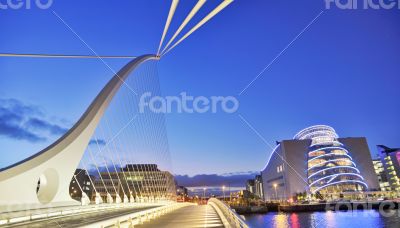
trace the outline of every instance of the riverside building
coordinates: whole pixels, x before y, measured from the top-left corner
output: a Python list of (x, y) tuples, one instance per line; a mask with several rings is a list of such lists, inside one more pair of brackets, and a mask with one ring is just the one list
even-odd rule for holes
[(291, 200), (306, 195), (316, 198), (323, 199), (332, 199), (341, 198), (345, 195), (351, 195), (351, 197), (360, 197), (367, 191), (375, 191), (379, 190), (378, 178), (375, 173), (370, 152), (365, 138), (361, 137), (353, 138), (340, 138), (332, 127), (321, 125), (307, 128), (301, 131), (292, 139), (278, 142), (269, 159), (266, 166), (262, 172), (264, 198), (266, 201), (279, 200)]
[(400, 148), (390, 148), (383, 145), (377, 145), (378, 149), (380, 158), (381, 159), (381, 163), (385, 171), (381, 176), (385, 179), (389, 186), (385, 183), (386, 187), (395, 193), (399, 196), (400, 194)]

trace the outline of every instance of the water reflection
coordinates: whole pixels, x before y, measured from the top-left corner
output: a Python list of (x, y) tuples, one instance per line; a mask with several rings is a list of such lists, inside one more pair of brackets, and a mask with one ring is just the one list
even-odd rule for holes
[(343, 227), (343, 228), (354, 227), (365, 228), (372, 227), (376, 228), (381, 227), (396, 228), (400, 227), (400, 211), (396, 210), (387, 211), (386, 215), (393, 215), (391, 216), (386, 216), (385, 214), (381, 214), (377, 211), (371, 210), (360, 211), (346, 212), (335, 212), (331, 211), (325, 212), (303, 213), (282, 213), (272, 212), (265, 214), (249, 215), (245, 216), (247, 223), (252, 227), (259, 228), (257, 227), (290, 228), (302, 228), (317, 227), (315, 228), (324, 227), (330, 228)]
[(291, 215), (290, 213), (290, 221), (291, 227), (295, 228), (299, 228), (300, 227), (298, 215), (296, 213), (292, 213)]

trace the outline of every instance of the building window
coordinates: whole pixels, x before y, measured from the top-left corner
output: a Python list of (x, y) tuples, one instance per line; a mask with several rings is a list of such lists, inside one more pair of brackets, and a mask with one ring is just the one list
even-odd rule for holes
[(283, 170), (283, 165), (279, 165), (278, 167), (277, 165), (277, 173), (279, 173), (283, 172), (284, 168)]

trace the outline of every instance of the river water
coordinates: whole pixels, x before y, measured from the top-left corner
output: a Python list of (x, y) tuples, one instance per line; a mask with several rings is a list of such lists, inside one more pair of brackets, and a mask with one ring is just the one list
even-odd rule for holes
[(400, 228), (400, 210), (392, 210), (381, 213), (374, 210), (360, 210), (358, 211), (351, 211), (347, 212), (343, 211), (333, 212), (334, 211), (306, 213), (290, 213), (272, 212), (265, 214), (245, 215), (246, 221), (251, 227), (259, 228), (257, 227), (297, 228), (310, 228), (314, 227), (319, 228), (319, 227), (340, 228), (376, 228), (380, 227), (395, 228)]

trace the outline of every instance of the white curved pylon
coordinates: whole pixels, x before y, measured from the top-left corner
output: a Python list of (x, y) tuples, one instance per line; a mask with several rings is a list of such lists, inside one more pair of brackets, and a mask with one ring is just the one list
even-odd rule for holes
[(10, 211), (71, 205), (79, 205), (80, 203), (71, 199), (69, 192), (70, 182), (79, 163), (98, 124), (111, 101), (132, 71), (145, 61), (160, 59), (154, 55), (143, 55), (131, 61), (120, 70), (108, 83), (99, 94), (76, 124), (63, 136), (50, 146), (38, 153), (20, 162), (0, 170), (0, 211)]

